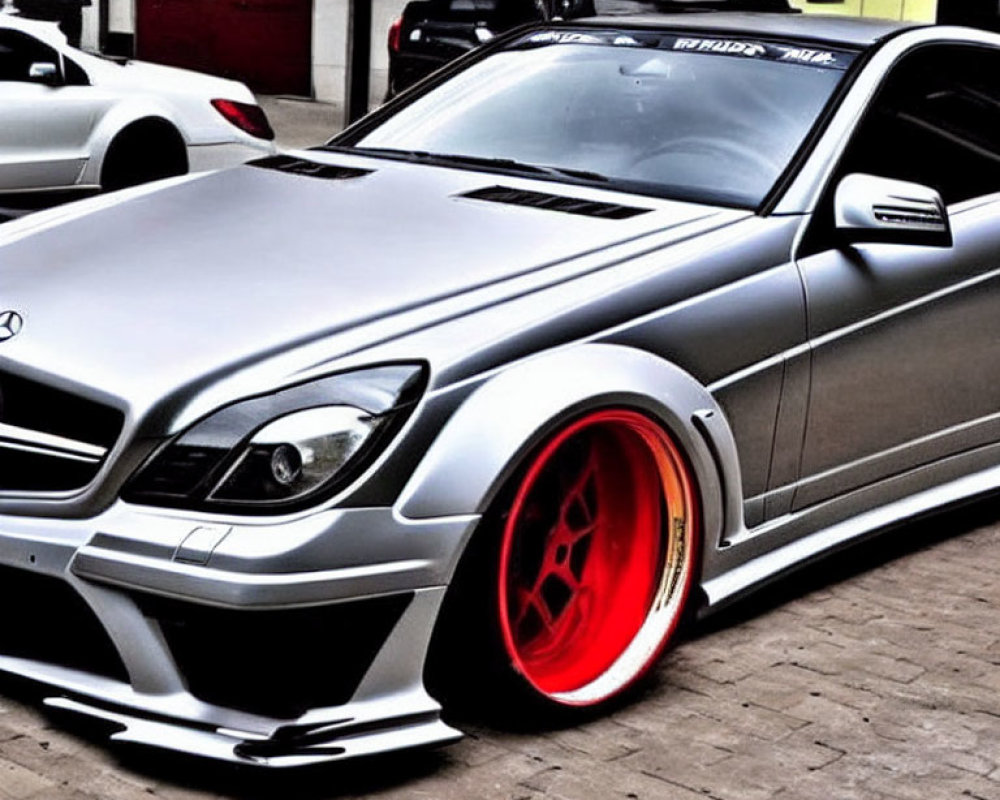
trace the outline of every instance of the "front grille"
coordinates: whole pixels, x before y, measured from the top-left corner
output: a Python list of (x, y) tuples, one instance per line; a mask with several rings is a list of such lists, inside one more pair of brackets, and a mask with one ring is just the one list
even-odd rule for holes
[(311, 608), (279, 610), (233, 610), (193, 604), (149, 595), (133, 596), (143, 613), (157, 621), (192, 694), (203, 702), (282, 719), (295, 719), (311, 708), (341, 705), (349, 701), (387, 637), (411, 601), (413, 593), (407, 593)]
[(120, 434), (125, 416), (116, 409), (16, 375), (0, 372), (0, 490), (39, 492), (66, 491), (85, 487), (94, 477)]
[(128, 681), (128, 675), (120, 656), (104, 628), (85, 601), (66, 583), (59, 579), (0, 565), (0, 606), (7, 610), (0, 622), (0, 655), (28, 659), (79, 670), (123, 681)]

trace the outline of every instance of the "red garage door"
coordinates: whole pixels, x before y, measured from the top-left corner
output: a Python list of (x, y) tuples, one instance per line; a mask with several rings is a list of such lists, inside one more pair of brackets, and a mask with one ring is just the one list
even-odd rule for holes
[(198, 70), (244, 81), (256, 92), (311, 95), (311, 30), (312, 0), (137, 0), (136, 43), (138, 57), (145, 60)]

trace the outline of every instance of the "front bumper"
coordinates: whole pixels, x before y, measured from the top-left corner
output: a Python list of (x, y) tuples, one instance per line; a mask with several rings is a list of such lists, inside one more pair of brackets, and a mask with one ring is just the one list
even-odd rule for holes
[[(247, 764), (294, 766), (452, 741), (461, 735), (440, 720), (440, 707), (423, 686), (423, 667), (434, 624), (457, 559), (478, 519), (472, 515), (414, 522), (387, 508), (336, 510), (287, 519), (258, 521), (195, 518), (189, 514), (137, 508), (121, 503), (89, 521), (0, 517), (0, 568), (24, 579), (11, 582), (27, 615), (44, 608), (39, 620), (19, 626), (51, 645), (54, 636), (65, 645), (34, 647), (0, 626), (0, 670), (36, 680), (53, 689), (45, 704), (113, 723), (116, 739)], [(77, 658), (80, 649), (99, 651), (111, 653), (104, 661)], [(77, 640), (91, 638), (89, 649)]]

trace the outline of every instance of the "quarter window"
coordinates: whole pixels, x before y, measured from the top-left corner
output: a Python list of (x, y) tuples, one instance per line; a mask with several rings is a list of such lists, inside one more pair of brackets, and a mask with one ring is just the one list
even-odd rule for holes
[(86, 86), (90, 83), (86, 72), (75, 62), (69, 58), (64, 58), (63, 63), (65, 75), (64, 77), (66, 85), (77, 86)]

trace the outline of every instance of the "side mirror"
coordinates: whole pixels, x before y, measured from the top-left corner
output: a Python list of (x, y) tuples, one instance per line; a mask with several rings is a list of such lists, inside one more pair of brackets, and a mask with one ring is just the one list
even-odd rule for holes
[(30, 81), (44, 84), (52, 86), (62, 84), (60, 72), (57, 64), (50, 62), (35, 62), (30, 65), (29, 70), (28, 77)]
[(842, 179), (836, 190), (834, 205), (836, 229), (840, 236), (849, 243), (876, 243), (915, 244), (950, 248), (953, 242), (947, 211), (940, 194), (931, 188), (918, 184), (858, 173), (849, 175)]

